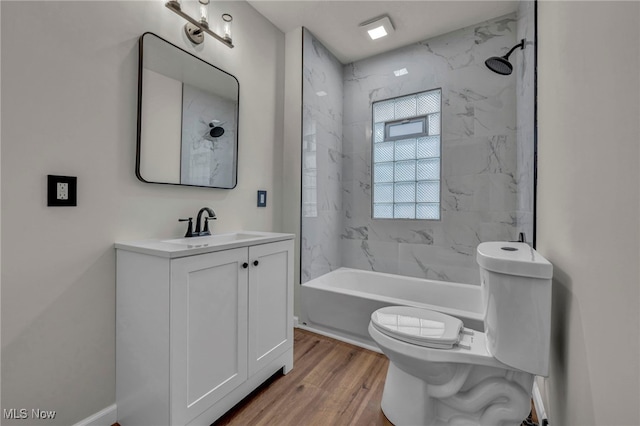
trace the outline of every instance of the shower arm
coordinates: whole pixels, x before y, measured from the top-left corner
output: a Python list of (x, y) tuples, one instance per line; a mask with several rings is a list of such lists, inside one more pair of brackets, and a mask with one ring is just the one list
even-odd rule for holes
[(506, 60), (508, 60), (509, 56), (513, 53), (513, 51), (519, 47), (523, 50), (525, 47), (526, 39), (522, 39), (521, 42), (516, 45), (510, 49), (508, 53), (504, 56), (502, 57)]

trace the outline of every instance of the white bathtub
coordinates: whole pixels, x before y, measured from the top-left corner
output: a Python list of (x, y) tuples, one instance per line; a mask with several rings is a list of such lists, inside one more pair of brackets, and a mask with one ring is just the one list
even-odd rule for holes
[(367, 330), (371, 314), (379, 308), (392, 305), (402, 305), (419, 307), (439, 311), (460, 318), (464, 323), (465, 327), (483, 331), (483, 312), (480, 286), (474, 285), (453, 283), (345, 268), (341, 268), (302, 284), (301, 295), (302, 314), (300, 319), (303, 327), (367, 347), (376, 347)]

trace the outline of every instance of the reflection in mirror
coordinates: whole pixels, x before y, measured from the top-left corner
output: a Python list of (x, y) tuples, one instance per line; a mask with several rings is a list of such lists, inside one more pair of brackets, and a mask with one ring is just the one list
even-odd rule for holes
[(237, 184), (237, 168), (239, 84), (235, 77), (192, 55), (151, 33), (145, 33), (140, 40), (138, 144), (137, 149), (136, 176), (145, 182), (232, 189)]

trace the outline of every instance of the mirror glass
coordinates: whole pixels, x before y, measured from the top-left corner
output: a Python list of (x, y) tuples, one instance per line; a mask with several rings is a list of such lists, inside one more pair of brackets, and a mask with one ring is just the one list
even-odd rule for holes
[(138, 128), (136, 176), (144, 182), (231, 189), (237, 185), (239, 83), (235, 77), (151, 33), (145, 33), (140, 39)]

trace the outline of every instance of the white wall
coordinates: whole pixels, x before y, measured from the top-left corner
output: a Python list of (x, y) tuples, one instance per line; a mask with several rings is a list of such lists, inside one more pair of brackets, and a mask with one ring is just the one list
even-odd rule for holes
[(178, 80), (171, 78), (144, 67), (142, 82), (142, 103), (140, 141), (140, 151), (145, 154), (140, 156), (140, 175), (148, 182), (180, 183), (181, 161), (183, 83)]
[(294, 301), (294, 315), (300, 316), (299, 300), (300, 294), (300, 242), (301, 216), (300, 206), (301, 186), (301, 146), (302, 124), (302, 27), (290, 31), (286, 34), (285, 61), (285, 99), (284, 112), (286, 119), (284, 123), (283, 176), (283, 231), (296, 234), (294, 256)]
[[(114, 403), (115, 397), (115, 260), (113, 242), (119, 240), (182, 235), (186, 228), (177, 222), (178, 217), (194, 216), (202, 205), (214, 207), (219, 219), (213, 226), (214, 233), (237, 229), (280, 230), (283, 149), (284, 35), (244, 2), (212, 3), (212, 18), (229, 11), (234, 17), (234, 49), (229, 49), (207, 36), (203, 47), (193, 48), (183, 35), (183, 20), (164, 7), (163, 1), (87, 2), (2, 2), (2, 231), (2, 408), (37, 408), (58, 411), (55, 421), (37, 423), (70, 425)], [(135, 179), (138, 37), (148, 30), (236, 75), (240, 83), (239, 184), (233, 191), (145, 184)], [(46, 208), (46, 174), (78, 176), (78, 206), (71, 208)], [(269, 190), (269, 207), (256, 208), (256, 189)]]
[(637, 425), (639, 420), (640, 382), (640, 272), (638, 268), (640, 256), (640, 154), (639, 150), (640, 84), (640, 2), (553, 2), (541, 1), (539, 5), (539, 56), (538, 63), (539, 87), (538, 250), (554, 264), (553, 325), (550, 378), (545, 382), (550, 404), (548, 409), (551, 425)]

